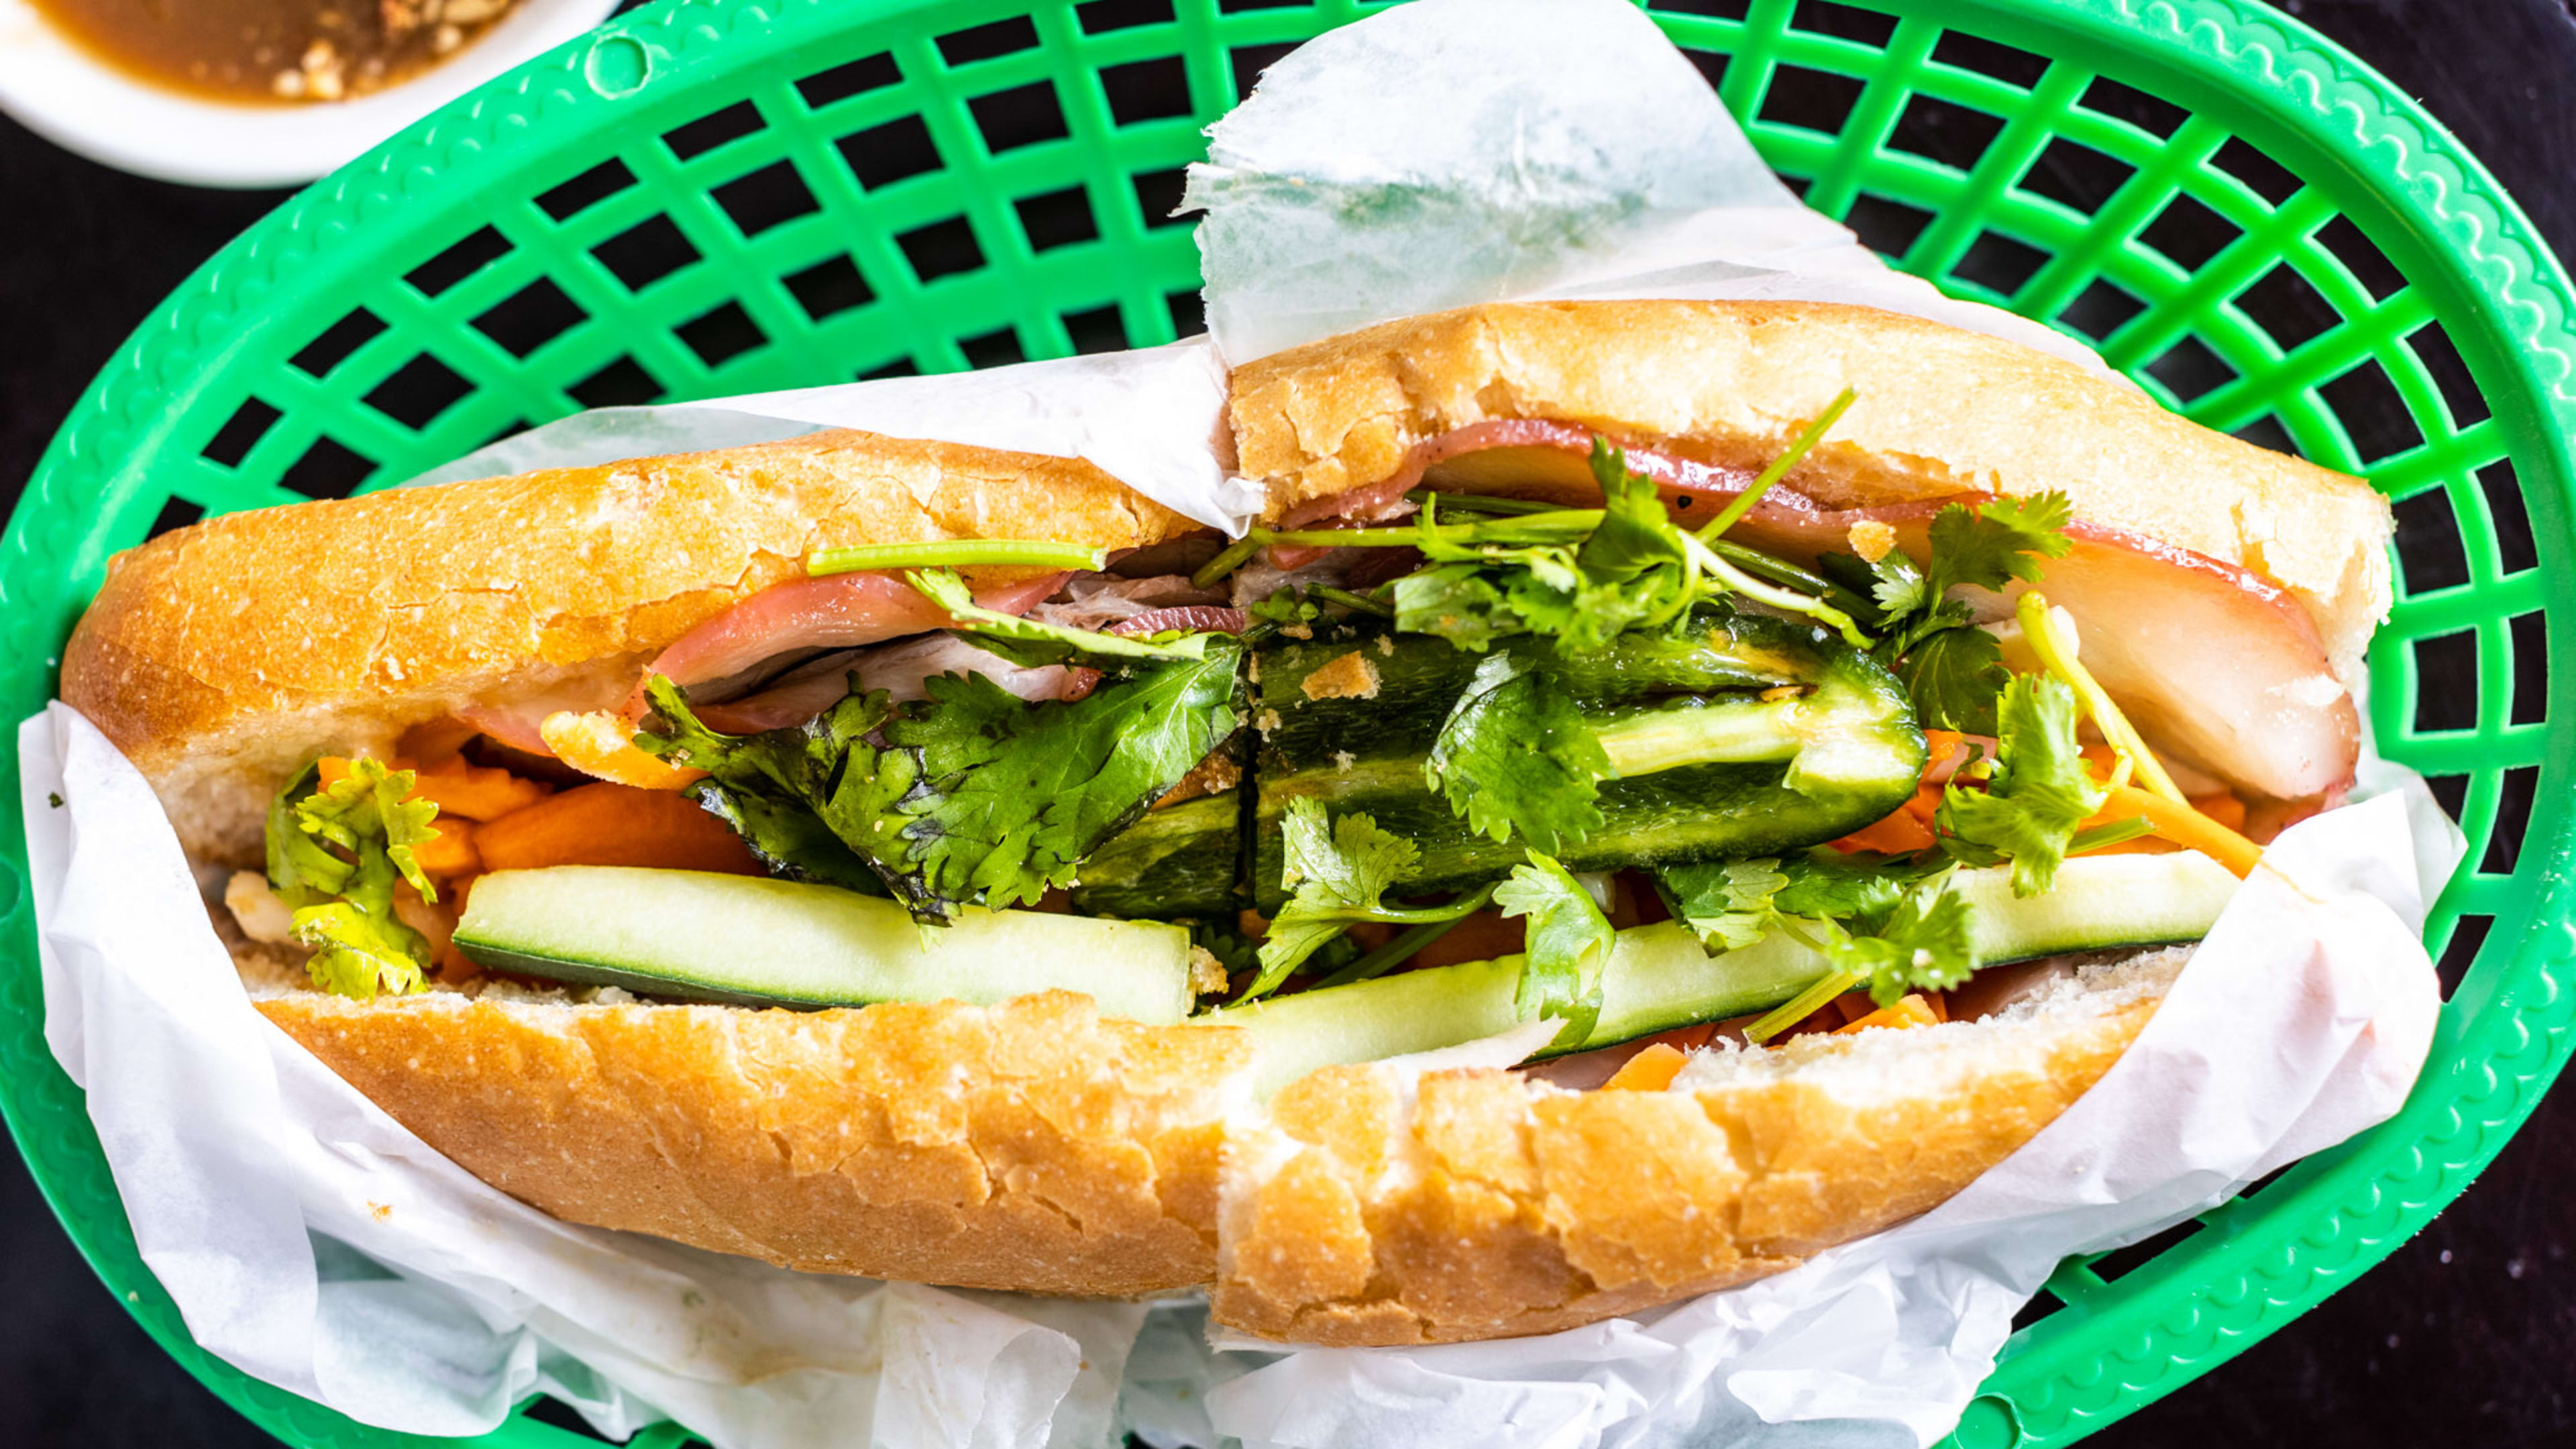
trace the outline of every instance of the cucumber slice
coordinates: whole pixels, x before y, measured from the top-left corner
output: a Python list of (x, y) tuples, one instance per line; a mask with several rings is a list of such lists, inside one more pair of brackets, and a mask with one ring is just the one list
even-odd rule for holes
[[(1514, 999), (1522, 958), (1516, 957), (1426, 969), (1211, 1012), (1197, 1020), (1251, 1030), (1260, 1053), (1256, 1089), (1264, 1095), (1318, 1067), (1435, 1050), (1497, 1034), (1519, 1024)], [(1979, 956), (1989, 965), (2071, 952), (2173, 944), (2203, 937), (2238, 887), (2237, 878), (2204, 855), (2186, 853), (2082, 857), (2064, 863), (2051, 893), (2027, 899), (2011, 895), (2009, 867), (1959, 872), (1953, 881), (1973, 907)], [(1551, 1047), (1540, 1056), (1597, 1048), (1671, 1029), (1763, 1011), (1789, 1000), (1828, 969), (1823, 957), (1776, 931), (1752, 946), (1711, 957), (1686, 927), (1667, 922), (1623, 931), (1603, 972), (1603, 1005), (1595, 1027), (1585, 1040)]]
[(949, 927), (922, 927), (896, 903), (831, 887), (771, 879), (659, 869), (568, 866), (487, 874), (476, 882), (453, 941), (467, 957), (489, 968), (575, 983), (613, 985), (656, 996), (759, 1006), (820, 1007), (947, 999), (983, 1004), (1055, 988), (1087, 993), (1105, 1015), (1153, 1024), (1179, 1022), (1192, 1008), (1189, 934), (1176, 926), (1031, 912), (967, 910)]

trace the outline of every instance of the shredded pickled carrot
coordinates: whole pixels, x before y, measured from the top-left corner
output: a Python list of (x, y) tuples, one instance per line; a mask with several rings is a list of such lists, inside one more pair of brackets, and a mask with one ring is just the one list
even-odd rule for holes
[(1602, 1086), (1601, 1090), (1626, 1090), (1659, 1091), (1668, 1088), (1687, 1061), (1686, 1053), (1672, 1046), (1659, 1041), (1648, 1046), (1621, 1066)]
[(2241, 878), (2249, 874), (2261, 856), (2261, 846), (2190, 805), (2180, 805), (2132, 785), (2112, 787), (2101, 811), (2084, 822), (2085, 828), (2131, 818), (2143, 819), (2156, 836), (2211, 856)]
[(1942, 1019), (1921, 994), (1908, 994), (1890, 1007), (1874, 1011), (1838, 1029), (1835, 1034), (1850, 1034), (1874, 1028), (1906, 1029), (1940, 1024)]

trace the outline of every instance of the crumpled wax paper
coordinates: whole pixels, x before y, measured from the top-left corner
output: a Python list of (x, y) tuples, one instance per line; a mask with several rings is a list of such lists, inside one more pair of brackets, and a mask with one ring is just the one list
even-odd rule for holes
[(1804, 206), (1768, 169), (1706, 81), (1640, 10), (1619, 0), (1420, 0), (1310, 41), (1266, 71), (1254, 95), (1211, 128), (1210, 161), (1190, 168), (1183, 206), (1206, 209), (1199, 231), (1211, 334), (1229, 363), (1241, 363), (1375, 322), (1479, 302), (1567, 297), (1804, 300), (1874, 305), (2008, 338), (2114, 377), (2085, 346), (2004, 310), (1945, 298), (1927, 282), (1890, 270), (1847, 229)]
[[(2062, 1255), (2133, 1242), (2394, 1111), (2422, 1061), (2437, 1001), (2418, 938), (2423, 901), (2458, 861), (2460, 840), (2412, 773), (2365, 756), (2362, 804), (2288, 832), (2127, 1057), (2061, 1120), (1943, 1209), (1768, 1281), (1643, 1316), (1528, 1340), (1414, 1350), (1283, 1350), (1209, 1341), (1203, 1303), (1093, 1304), (796, 1275), (659, 1241), (557, 1223), (482, 1185), (434, 1153), (270, 1027), (246, 1002), (171, 833), (145, 783), (87, 722), (58, 705), (20, 730), (50, 1045), (82, 1086), (144, 1256), (210, 1352), (367, 1422), (433, 1435), (484, 1431), (531, 1391), (556, 1394), (612, 1436), (672, 1415), (721, 1446), (1090, 1444), (1130, 1428), (1152, 1443), (1519, 1445), (1928, 1442), (1954, 1418), (2008, 1332), (2010, 1317)], [(2090, 357), (2069, 341), (1898, 277), (1778, 187), (1677, 52), (1618, 0), (1423, 0), (1339, 31), (1284, 60), (1216, 136), (1216, 168), (1199, 176), (1217, 345), (1237, 360), (1383, 316), (1503, 295), (1756, 296), (1868, 301)], [(835, 424), (1087, 458), (1202, 522), (1236, 525), (1251, 505), (1210, 444), (1222, 412), (1219, 355), (1206, 339), (1131, 355), (584, 415), (504, 441), (431, 476), (459, 478), (771, 440)]]

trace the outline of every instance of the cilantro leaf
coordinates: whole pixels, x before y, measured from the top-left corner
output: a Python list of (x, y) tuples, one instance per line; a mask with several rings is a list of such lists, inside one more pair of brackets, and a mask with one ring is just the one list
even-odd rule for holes
[(1964, 626), (1964, 609), (1960, 626), (1944, 626), (1926, 635), (1892, 667), (1914, 704), (1919, 721), (1926, 727), (1990, 736), (1995, 730), (1995, 702), (2009, 677), (1996, 637), (1982, 629)]
[(1453, 562), (1437, 565), (1399, 579), (1394, 586), (1397, 631), (1438, 636), (1464, 652), (1484, 652), (1495, 640), (1528, 632), (1529, 626), (1501, 589), (1476, 563)]
[(1423, 768), (1427, 787), (1441, 792), (1472, 829), (1503, 843), (1516, 832), (1541, 850), (1554, 851), (1584, 839), (1605, 822), (1597, 801), (1600, 780), (1612, 774), (1608, 756), (1585, 722), (1581, 706), (1550, 672), (1506, 652), (1483, 658), (1428, 750)]
[(1998, 591), (2014, 579), (2037, 583), (2043, 574), (2041, 560), (2063, 557), (2072, 547), (2063, 530), (2071, 519), (2071, 503), (2062, 492), (2049, 492), (2025, 498), (1995, 498), (1972, 509), (1960, 504), (1949, 505), (1936, 516), (1929, 530), (1930, 560), (1926, 573), (1926, 596), (1940, 601), (1951, 587), (1963, 585)]
[(1836, 931), (1826, 944), (1826, 954), (1837, 970), (1867, 976), (1872, 1001), (1884, 1009), (1912, 990), (1945, 990), (1965, 982), (1979, 966), (1971, 932), (1971, 913), (1967, 902), (1945, 884), (1919, 886), (1903, 894), (1871, 935), (1847, 935)]
[(268, 813), (266, 851), (270, 884), (292, 908), (295, 936), (313, 950), (306, 967), (317, 987), (357, 999), (422, 990), (431, 953), (428, 941), (398, 919), (393, 905), (397, 881), (408, 880), (424, 900), (435, 901), (435, 891), (416, 863), (416, 847), (435, 836), (435, 803), (406, 800), (416, 781), (412, 771), (388, 771), (380, 761), (359, 757), (347, 777), (316, 789), (317, 770), (310, 764), (274, 796)]
[(389, 913), (379, 915), (349, 899), (296, 909), (292, 920), (297, 940), (314, 949), (306, 964), (310, 978), (320, 988), (351, 999), (368, 1000), (379, 994), (406, 994), (424, 989), (423, 967), (428, 957), (427, 942)]
[(1658, 889), (1672, 915), (1686, 924), (1712, 954), (1754, 945), (1768, 932), (1777, 894), (1791, 882), (1776, 858), (1760, 857), (1744, 860), (1707, 862), (1660, 867), (1652, 872)]
[(1522, 971), (1514, 1001), (1519, 1017), (1563, 1016), (1567, 1021), (1557, 1041), (1579, 1043), (1591, 1034), (1601, 1008), (1601, 971), (1615, 946), (1616, 933), (1588, 891), (1553, 857), (1531, 849), (1525, 864), (1517, 867), (1492, 897), (1504, 917), (1527, 917)]
[[(745, 832), (769, 861), (815, 878), (856, 886), (851, 860), (864, 864), (919, 920), (941, 924), (967, 903), (997, 908), (1037, 902), (1048, 890), (1071, 885), (1083, 859), (1141, 814), (1237, 728), (1239, 641), (1221, 634), (1194, 635), (1199, 658), (1133, 662), (1083, 701), (1022, 701), (978, 674), (927, 681), (927, 699), (896, 706), (881, 693), (854, 693), (812, 723), (740, 738), (705, 730), (665, 680), (647, 690), (672, 733), (639, 735), (640, 746), (711, 773), (695, 787), (701, 802)], [(809, 815), (843, 847), (835, 852), (798, 813)]]
[(1828, 848), (1819, 848), (1783, 859), (1778, 868), (1787, 880), (1773, 898), (1773, 908), (1787, 915), (1840, 920), (1871, 919), (1892, 908), (1904, 894), (1925, 879), (1950, 869), (1948, 863), (1937, 858), (1921, 863), (1909, 857), (1859, 853), (1847, 854)]
[(1294, 892), (1273, 920), (1258, 954), (1260, 973), (1242, 996), (1247, 1001), (1268, 994), (1301, 963), (1357, 922), (1384, 914), (1383, 893), (1415, 865), (1419, 853), (1412, 841), (1383, 830), (1366, 813), (1350, 812), (1329, 823), (1321, 805), (1310, 796), (1292, 798), (1281, 818), (1283, 852), (1282, 884)]
[(1986, 788), (1980, 791), (1949, 784), (1935, 818), (1949, 853), (1972, 864), (1989, 865), (2008, 859), (2012, 861), (2014, 894), (2025, 897), (2047, 891), (2081, 822), (2100, 808), (2106, 794), (2087, 774), (2076, 740), (2076, 699), (2069, 686), (2049, 675), (2017, 675), (2005, 686), (1997, 711), (1997, 754)]
[(1024, 668), (1077, 661), (1092, 664), (1112, 662), (1194, 660), (1204, 657), (1210, 635), (1192, 633), (1166, 642), (1057, 625), (979, 607), (961, 576), (951, 568), (908, 570), (906, 580), (918, 591), (948, 612), (956, 622), (950, 632), (973, 636), (978, 646)]

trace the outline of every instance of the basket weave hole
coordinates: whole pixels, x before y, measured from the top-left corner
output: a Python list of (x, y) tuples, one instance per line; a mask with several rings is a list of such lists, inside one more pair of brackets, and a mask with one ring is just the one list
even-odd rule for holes
[(2385, 301), (2408, 285), (2406, 277), (2349, 216), (2337, 215), (2319, 227), (2313, 237), (2375, 301)]
[(783, 278), (783, 283), (811, 321), (820, 322), (839, 313), (875, 301), (875, 294), (852, 259), (847, 254), (835, 255)]
[(1239, 46), (1227, 51), (1237, 102), (1248, 98), (1256, 86), (1261, 72), (1277, 62), (1297, 47), (1293, 44), (1281, 43)]
[(1039, 81), (974, 97), (966, 103), (989, 154), (998, 156), (1023, 147), (1070, 136), (1070, 130), (1052, 82)]
[(2507, 622), (2514, 685), (2507, 723), (2518, 727), (2546, 724), (2549, 677), (2548, 622), (2545, 612), (2535, 610), (2512, 616)]
[(951, 66), (963, 66), (1036, 48), (1040, 39), (1032, 20), (1025, 16), (1015, 16), (943, 34), (935, 41), (941, 57)]
[(2145, 301), (2107, 279), (2097, 278), (2088, 284), (2057, 316), (2060, 324), (2097, 342), (2107, 338), (2146, 311)]
[(425, 297), (434, 297), (512, 252), (512, 244), (491, 226), (485, 225), (416, 267), (404, 279)]
[(2240, 229), (2195, 197), (2185, 193), (2175, 195), (2151, 222), (2141, 229), (2140, 240), (2173, 262), (2186, 274), (2199, 270), (2244, 235)]
[(2411, 598), (2469, 583), (2472, 575), (2459, 519), (2449, 494), (2437, 486), (2393, 504), (2397, 525), (2396, 543), (2399, 561), (2399, 580), (2405, 596)]
[(1171, 23), (1176, 17), (1170, 0), (1090, 0), (1076, 7), (1078, 22), (1084, 33), (1096, 35), (1140, 26)]
[(366, 394), (364, 400), (371, 408), (416, 431), (424, 430), (450, 407), (475, 391), (473, 384), (431, 354), (426, 352), (416, 355)]
[(801, 78), (794, 84), (799, 97), (809, 109), (818, 110), (855, 96), (898, 84), (903, 77), (890, 52), (877, 52)]
[(703, 256), (668, 216), (659, 212), (592, 248), (591, 255), (607, 268), (628, 291), (640, 293), (655, 282), (698, 262)]
[(2239, 372), (2198, 337), (2186, 335), (2145, 366), (2144, 371), (2167, 390), (2178, 405), (2186, 405), (2239, 378)]
[(1908, 98), (1882, 147), (1912, 154), (1964, 171), (1973, 166), (2002, 131), (2003, 119), (1986, 112), (1918, 92)]
[(673, 332), (708, 368), (713, 369), (742, 354), (766, 345), (770, 340), (738, 301), (727, 301), (676, 327)]
[(2478, 867), (2483, 875), (2512, 877), (2522, 843), (2528, 832), (2530, 815), (2537, 788), (2539, 768), (2536, 764), (2506, 768), (2498, 778), (2496, 811)]
[(2156, 139), (2170, 138), (2190, 114), (2174, 103), (2107, 77), (2096, 77), (2087, 87), (2079, 102), (2081, 108), (2103, 117), (2125, 123)]
[(542, 346), (587, 320), (587, 314), (552, 279), (541, 277), (472, 319), (471, 326), (515, 357), (525, 360)]
[(1968, 31), (1954, 29), (1945, 31), (1936, 43), (1930, 56), (1934, 62), (1954, 69), (1993, 78), (2025, 91), (2037, 85), (2052, 63), (2046, 57), (1985, 38)]
[(2453, 428), (2464, 428), (2487, 418), (2492, 412), (2481, 389), (2477, 386), (2452, 338), (2439, 322), (2429, 322), (2403, 340), (2420, 369), (2433, 379), (2444, 401)]
[(2477, 470), (2476, 477), (2485, 498), (2495, 534), (2499, 573), (2509, 575), (2538, 567), (2536, 542), (2519, 479), (2510, 460), (2501, 458)]
[(2358, 462), (2366, 465), (2421, 446), (2427, 435), (2378, 358), (2365, 358), (2347, 371), (2317, 388), (2318, 396), (2337, 416), (2351, 439)]
[(1186, 61), (1178, 55), (1148, 59), (1106, 67), (1099, 72), (1099, 79), (1113, 122), (1122, 128), (1158, 119), (1190, 116), (1193, 112)]
[(756, 237), (778, 225), (819, 212), (821, 207), (790, 161), (780, 160), (713, 188), (709, 193), (746, 239)]
[(1183, 198), (1186, 181), (1186, 168), (1174, 168), (1136, 173), (1130, 178), (1143, 226), (1150, 229), (1189, 225), (1190, 219), (1174, 215)]
[(2048, 259), (2045, 253), (2022, 242), (1993, 231), (1982, 232), (1950, 270), (1951, 278), (1984, 288), (2004, 299), (2017, 295)]
[(1030, 251), (1039, 252), (1098, 239), (1100, 231), (1084, 187), (1078, 185), (1017, 200), (1012, 205)]
[(535, 197), (538, 207), (559, 223), (632, 187), (636, 181), (635, 173), (622, 161), (612, 157)]
[(2414, 639), (2411, 645), (2417, 669), (2413, 730), (2418, 735), (2467, 731), (2476, 728), (2479, 692), (2479, 674), (2474, 631), (2466, 629)]
[(1884, 50), (1894, 34), (1897, 22), (1895, 16), (1829, 0), (1801, 0), (1791, 23), (1799, 31), (1860, 42), (1874, 50)]
[(632, 356), (620, 356), (565, 390), (583, 408), (638, 405), (656, 400), (664, 393), (661, 386)]
[(766, 123), (754, 102), (744, 100), (692, 120), (665, 133), (662, 139), (676, 159), (685, 162), (766, 129)]
[(366, 343), (386, 330), (388, 325), (367, 308), (358, 307), (343, 316), (290, 358), (291, 365), (317, 379), (325, 377)]
[(2199, 1232), (2203, 1225), (2198, 1219), (2189, 1219), (2165, 1229), (2141, 1241), (2089, 1260), (2087, 1265), (2095, 1277), (2106, 1283), (2114, 1282), (2144, 1266), (2166, 1251)]
[(2455, 995), (2478, 958), (2494, 923), (2494, 915), (2487, 913), (2463, 913), (2457, 919), (2434, 965), (2446, 1000)]
[(2240, 137), (2231, 137), (2218, 148), (2207, 163), (2209, 168), (2242, 182), (2250, 191), (2277, 209), (2304, 188), (2304, 181), (2269, 155)]
[(1006, 326), (986, 333), (958, 339), (957, 344), (970, 367), (978, 369), (1014, 364), (1028, 360), (1028, 353), (1013, 327)]
[(1864, 193), (1855, 197), (1842, 220), (1870, 249), (1893, 261), (1907, 253), (1931, 222), (1932, 214), (1924, 209), (1878, 195)]
[(1075, 351), (1084, 354), (1114, 352), (1128, 349), (1130, 342), (1117, 305), (1110, 305), (1061, 314), (1060, 320)]
[(960, 215), (899, 233), (895, 239), (918, 281), (926, 283), (941, 277), (980, 270), (987, 262), (968, 218)]
[(2283, 261), (2263, 273), (2237, 293), (2231, 304), (2250, 322), (2262, 330), (2279, 350), (2288, 352), (2332, 330), (2344, 320), (2304, 274), (2291, 262)]
[(2043, 147), (2015, 186), (2025, 193), (2058, 202), (2087, 215), (2095, 214), (2136, 175), (2136, 168), (2128, 162), (2081, 143), (2058, 136)]
[(228, 468), (237, 468), (252, 449), (282, 415), (278, 409), (255, 397), (244, 400), (199, 452), (202, 458)]
[(318, 436), (296, 462), (284, 470), (279, 481), (285, 488), (312, 499), (350, 497), (375, 470), (375, 462), (327, 435)]
[(1856, 77), (1784, 62), (1775, 66), (1758, 113), (1759, 120), (1773, 125), (1794, 126), (1829, 137), (1841, 134), (1865, 87)]
[(194, 524), (205, 516), (206, 511), (204, 507), (174, 494), (165, 501), (146, 534), (147, 539), (156, 538), (165, 533)]
[(841, 137), (834, 145), (855, 179), (864, 191), (876, 192), (903, 180), (941, 170), (942, 161), (927, 125), (918, 115), (908, 115)]

